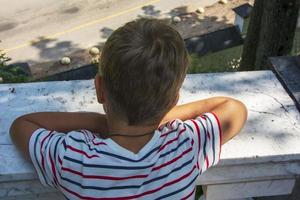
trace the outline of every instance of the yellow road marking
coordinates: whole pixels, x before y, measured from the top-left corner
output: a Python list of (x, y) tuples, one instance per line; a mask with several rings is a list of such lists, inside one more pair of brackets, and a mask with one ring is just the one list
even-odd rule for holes
[[(62, 35), (68, 33), (73, 32), (78, 30), (104, 21), (116, 17), (129, 13), (133, 11), (141, 8), (145, 6), (159, 2), (160, 0), (153, 0), (143, 4), (139, 5), (135, 7), (128, 9), (112, 15), (102, 18), (94, 20), (91, 21), (74, 27), (64, 31), (59, 32), (46, 36), (43, 37), (43, 39), (54, 39), (54, 38)], [(37, 43), (43, 40), (40, 40), (36, 41), (29, 41), (25, 43), (16, 46), (2, 50), (7, 53), (8, 52), (18, 49), (26, 47), (32, 45), (32, 43)]]

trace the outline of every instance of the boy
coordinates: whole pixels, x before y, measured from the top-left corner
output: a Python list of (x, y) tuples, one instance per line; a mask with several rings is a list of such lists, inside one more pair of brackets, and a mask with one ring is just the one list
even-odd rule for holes
[(188, 56), (183, 41), (178, 32), (169, 26), (155, 19), (140, 19), (129, 23), (118, 29), (108, 38), (101, 55), (100, 73), (95, 77), (96, 93), (99, 103), (103, 104), (106, 115), (95, 113), (34, 113), (22, 116), (15, 120), (10, 129), (12, 139), (19, 149), (24, 153), (26, 158), (31, 158), (40, 180), (42, 184), (57, 188), (69, 199), (194, 199), (196, 178), (210, 167), (217, 164), (220, 157), (221, 145), (237, 134), (243, 126), (248, 115), (244, 104), (231, 98), (223, 97), (216, 97), (176, 106), (179, 96), (179, 90), (185, 77), (188, 61)]

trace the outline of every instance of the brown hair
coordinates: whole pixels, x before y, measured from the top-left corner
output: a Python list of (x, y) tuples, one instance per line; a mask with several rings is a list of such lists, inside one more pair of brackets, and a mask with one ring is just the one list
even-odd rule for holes
[(185, 77), (188, 63), (188, 55), (183, 40), (177, 31), (168, 25), (156, 19), (147, 19), (143, 18), (128, 23), (114, 31), (105, 44), (101, 56), (100, 68), (103, 79), (104, 87), (108, 96), (108, 103), (112, 108), (114, 113), (127, 120), (128, 125), (151, 125), (159, 122), (163, 117), (175, 104), (178, 92)]

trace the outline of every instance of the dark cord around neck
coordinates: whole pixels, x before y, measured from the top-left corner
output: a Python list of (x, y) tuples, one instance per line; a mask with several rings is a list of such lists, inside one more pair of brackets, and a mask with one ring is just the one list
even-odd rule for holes
[(152, 134), (154, 134), (155, 131), (152, 131), (147, 133), (141, 134), (132, 135), (126, 134), (117, 134), (119, 133), (113, 134), (108, 134), (109, 137), (116, 136), (131, 137), (140, 137)]

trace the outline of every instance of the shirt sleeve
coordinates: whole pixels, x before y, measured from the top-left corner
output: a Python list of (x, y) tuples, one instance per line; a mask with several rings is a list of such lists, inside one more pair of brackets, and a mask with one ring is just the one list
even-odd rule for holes
[[(39, 179), (41, 183), (45, 186), (60, 188), (61, 178), (61, 170), (63, 165), (64, 157), (66, 153), (69, 149), (74, 150), (74, 144), (72, 138), (76, 138), (84, 143), (88, 143), (94, 138), (93, 134), (87, 131), (73, 131), (66, 134), (48, 130), (40, 128), (33, 133), (30, 139), (29, 146), (29, 150), (30, 156)], [(75, 149), (77, 151), (81, 151), (81, 147), (79, 145), (78, 149)]]
[(66, 136), (64, 133), (60, 133), (40, 128), (33, 133), (30, 139), (29, 146), (29, 151), (32, 162), (37, 173), (39, 179), (44, 186), (58, 187), (58, 174), (60, 170), (60, 163), (66, 149), (64, 145)]
[(186, 126), (193, 134), (193, 139), (195, 140), (198, 157), (198, 163), (200, 174), (207, 170), (209, 168), (217, 164), (220, 159), (222, 134), (221, 131), (221, 127), (218, 119), (216, 115), (212, 113), (206, 113), (201, 116), (197, 117), (196, 119), (188, 120), (184, 122)]

